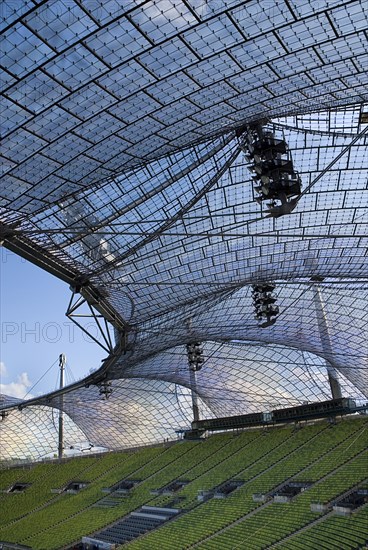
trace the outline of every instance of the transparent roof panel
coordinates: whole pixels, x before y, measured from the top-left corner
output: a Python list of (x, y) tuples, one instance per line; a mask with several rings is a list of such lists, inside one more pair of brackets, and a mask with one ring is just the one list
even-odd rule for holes
[(76, 3), (71, 3), (60, 0), (43, 4), (23, 19), (23, 21), (43, 39), (50, 47), (58, 52), (62, 51), (99, 28), (93, 19), (86, 14)]

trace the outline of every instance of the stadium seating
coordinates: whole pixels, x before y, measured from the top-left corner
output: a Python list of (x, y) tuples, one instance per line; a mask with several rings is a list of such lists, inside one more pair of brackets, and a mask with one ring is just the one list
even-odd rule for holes
[(337, 516), (333, 514), (329, 514), (324, 521), (315, 524), (293, 536), (282, 544), (277, 545), (277, 550), (295, 550), (301, 548), (308, 550), (314, 550), (318, 548), (333, 550), (337, 548), (343, 550), (353, 548), (364, 548), (368, 541), (367, 524), (368, 526), (368, 506), (365, 506), (355, 512), (348, 518)]
[[(344, 531), (347, 539), (358, 545), (368, 534), (365, 528), (366, 506), (353, 513), (352, 518), (340, 518), (328, 513), (324, 516), (311, 511), (310, 502), (329, 503), (351, 488), (364, 484), (367, 473), (367, 419), (363, 417), (343, 419), (332, 427), (325, 421), (308, 424), (301, 429), (286, 427), (248, 430), (238, 434), (232, 433), (219, 434), (204, 441), (185, 441), (129, 452), (109, 453), (94, 457), (69, 459), (62, 463), (37, 464), (27, 469), (0, 470), (0, 487), (4, 491), (15, 482), (32, 483), (23, 493), (1, 493), (0, 540), (17, 542), (39, 550), (54, 550), (79, 541), (83, 535), (92, 535), (144, 505), (158, 506), (163, 505), (179, 508), (184, 512), (157, 529), (123, 545), (130, 549), (180, 550), (193, 546), (209, 550), (243, 548), (258, 550), (271, 547), (295, 549), (302, 548), (325, 548), (331, 531)], [(277, 503), (272, 500), (272, 491), (290, 479), (313, 483), (288, 503)], [(133, 479), (139, 482), (112, 507), (95, 507), (106, 495), (101, 489), (115, 486), (124, 479)], [(232, 479), (241, 480), (245, 483), (223, 499), (212, 498), (204, 502), (197, 501), (198, 491), (213, 490), (222, 483)], [(150, 492), (179, 479), (189, 482), (173, 495), (154, 495)], [(76, 494), (52, 493), (52, 489), (63, 489), (67, 483), (74, 480), (84, 481), (89, 485)], [(252, 497), (256, 493), (265, 495), (265, 502), (255, 502)]]

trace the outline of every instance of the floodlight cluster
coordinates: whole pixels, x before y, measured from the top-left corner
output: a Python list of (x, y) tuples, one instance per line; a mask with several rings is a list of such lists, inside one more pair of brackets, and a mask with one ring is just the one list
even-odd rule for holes
[(276, 297), (273, 292), (275, 289), (275, 284), (271, 283), (263, 283), (252, 285), (252, 295), (255, 312), (255, 319), (259, 322), (259, 326), (264, 328), (275, 323), (276, 317), (279, 313), (279, 308), (276, 304)]
[(204, 362), (203, 351), (202, 347), (200, 342), (193, 342), (186, 345), (187, 350), (189, 367), (192, 371), (196, 372), (201, 370)]
[(253, 173), (252, 178), (255, 184), (254, 190), (257, 194), (254, 199), (260, 204), (265, 200), (271, 201), (267, 205), (270, 214), (274, 216), (280, 216), (291, 212), (295, 206), (296, 202), (296, 198), (300, 196), (302, 184), (300, 177), (294, 168), (292, 159), (287, 145), (284, 140), (276, 140), (273, 132), (269, 131), (264, 132), (261, 124), (255, 127), (249, 127), (242, 139), (242, 144), (246, 151), (246, 159), (250, 162), (248, 169)]

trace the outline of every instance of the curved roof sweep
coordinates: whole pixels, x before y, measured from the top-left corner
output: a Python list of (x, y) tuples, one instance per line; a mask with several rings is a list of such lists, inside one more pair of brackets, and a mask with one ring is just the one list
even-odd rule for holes
[[(343, 394), (360, 400), (368, 397), (367, 165), (368, 83), (367, 7), (364, 1), (322, 0), (231, 1), (169, 0), (99, 3), (47, 0), (20, 3), (16, 10), (4, 10), (2, 44), (3, 59), (2, 164), (0, 199), (0, 237), (3, 244), (64, 280), (115, 328), (116, 344), (101, 370), (66, 390), (61, 407), (92, 443), (115, 448), (145, 444), (171, 437), (179, 426), (188, 426), (192, 416), (191, 390), (197, 396), (201, 416), (226, 416), (329, 398), (331, 377), (338, 380)], [(291, 213), (276, 218), (255, 201), (251, 174), (239, 135), (249, 124), (258, 124), (288, 145), (293, 164), (302, 181), (302, 193)], [(25, 415), (50, 415), (61, 403), (57, 393), (20, 403), (2, 395), (0, 405), (10, 413), (0, 424), (0, 434), (10, 457), (26, 451), (13, 449), (14, 433), (21, 433)], [(261, 329), (253, 313), (252, 285), (273, 281), (280, 314), (273, 325)], [(188, 367), (187, 342), (203, 344), (204, 363), (194, 382)], [(53, 442), (50, 416), (47, 425), (41, 456)], [(34, 438), (29, 436), (28, 454), (37, 454)], [(111, 383), (112, 392), (107, 400), (102, 388)]]

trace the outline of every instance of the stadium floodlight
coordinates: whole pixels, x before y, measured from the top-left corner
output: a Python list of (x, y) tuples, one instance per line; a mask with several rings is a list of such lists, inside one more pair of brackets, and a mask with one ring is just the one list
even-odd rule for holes
[(103, 398), (104, 399), (108, 399), (113, 392), (112, 386), (112, 382), (110, 381), (103, 381), (99, 386), (99, 393)]
[(204, 362), (203, 352), (203, 348), (199, 342), (194, 342), (187, 345), (187, 351), (189, 366), (190, 370), (196, 372), (201, 369)]
[[(267, 204), (270, 216), (277, 217), (289, 213), (294, 205), (293, 201), (301, 194), (301, 180), (298, 174), (294, 169), (293, 163), (290, 152), (285, 140), (276, 138), (273, 131), (264, 128), (260, 123), (255, 126), (250, 126), (244, 131), (243, 135), (239, 134), (240, 141), (242, 150), (246, 152), (247, 168), (253, 175), (252, 180), (258, 184), (254, 187), (254, 191), (259, 194), (253, 198), (259, 205), (263, 201), (270, 198), (274, 199), (271, 205)], [(258, 185), (259, 179), (262, 183), (261, 189)]]
[(255, 318), (258, 322), (260, 327), (265, 328), (275, 323), (276, 317), (279, 313), (279, 307), (275, 305), (277, 299), (273, 292), (276, 285), (271, 282), (267, 283), (255, 284), (252, 287), (252, 295), (255, 314)]

